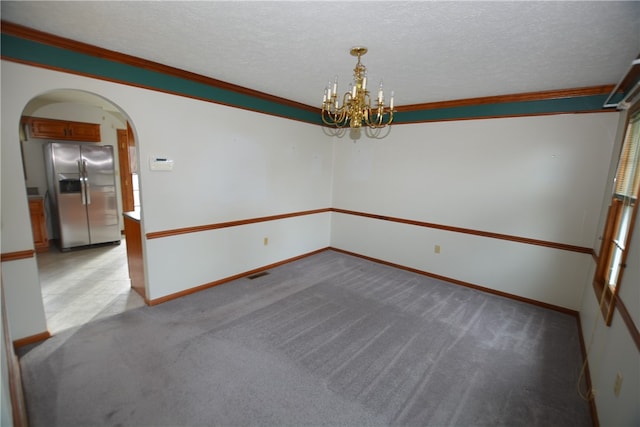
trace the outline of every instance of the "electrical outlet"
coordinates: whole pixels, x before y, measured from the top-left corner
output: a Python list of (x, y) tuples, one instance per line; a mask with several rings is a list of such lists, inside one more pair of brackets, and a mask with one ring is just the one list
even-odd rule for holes
[(619, 371), (616, 376), (616, 378), (614, 386), (614, 393), (617, 398), (619, 396), (622, 383), (622, 375)]
[(435, 245), (434, 249), (434, 253), (439, 254), (440, 254), (441, 250), (441, 249), (440, 245)]
[(268, 237), (264, 237), (263, 242), (264, 246), (267, 246), (269, 242), (269, 238)]

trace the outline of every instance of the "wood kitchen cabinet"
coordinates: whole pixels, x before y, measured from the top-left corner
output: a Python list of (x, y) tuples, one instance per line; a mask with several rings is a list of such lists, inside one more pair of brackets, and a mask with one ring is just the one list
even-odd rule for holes
[(24, 119), (28, 127), (31, 138), (66, 140), (78, 141), (97, 142), (101, 142), (100, 125), (98, 124), (58, 120), (30, 117)]
[(45, 252), (49, 250), (49, 242), (47, 232), (47, 228), (45, 216), (44, 203), (43, 198), (39, 197), (29, 198), (29, 208), (33, 235), (34, 245), (36, 252)]

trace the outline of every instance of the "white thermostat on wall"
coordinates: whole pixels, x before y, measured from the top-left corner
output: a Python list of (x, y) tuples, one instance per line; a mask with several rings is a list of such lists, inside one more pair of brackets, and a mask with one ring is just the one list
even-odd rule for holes
[(155, 171), (172, 171), (174, 162), (173, 160), (163, 157), (150, 157), (150, 170)]

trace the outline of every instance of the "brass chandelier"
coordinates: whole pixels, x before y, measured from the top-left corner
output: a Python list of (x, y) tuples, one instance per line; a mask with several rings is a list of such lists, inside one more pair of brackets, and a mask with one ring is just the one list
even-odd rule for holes
[(361, 62), (361, 56), (367, 53), (368, 49), (364, 47), (353, 47), (350, 51), (351, 56), (357, 56), (357, 63), (354, 69), (354, 82), (350, 84), (349, 91), (342, 96), (342, 105), (339, 105), (338, 92), (338, 80), (336, 75), (333, 83), (329, 82), (328, 86), (325, 88), (322, 107), (322, 121), (327, 125), (342, 128), (348, 124), (350, 128), (355, 129), (364, 126), (375, 129), (383, 128), (393, 122), (394, 93), (392, 90), (388, 107), (384, 105), (384, 95), (382, 81), (380, 83), (376, 98), (373, 102), (367, 87), (367, 73), (366, 68)]

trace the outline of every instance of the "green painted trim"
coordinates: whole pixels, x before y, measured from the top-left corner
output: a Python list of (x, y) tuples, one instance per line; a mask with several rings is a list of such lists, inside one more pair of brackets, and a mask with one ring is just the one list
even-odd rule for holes
[[(320, 115), (311, 111), (248, 95), (155, 71), (106, 59), (1, 33), (2, 58), (68, 71), (89, 76), (147, 88), (264, 113), (301, 121), (312, 124), (322, 125)], [(435, 121), (496, 117), (520, 116), (602, 111), (602, 106), (608, 95), (593, 95), (556, 99), (490, 104), (401, 112), (395, 114), (394, 123), (401, 124)]]
[(320, 116), (310, 111), (251, 96), (182, 78), (77, 52), (32, 41), (9, 35), (1, 34), (2, 57), (78, 73), (90, 76), (158, 90), (251, 110), (316, 124), (321, 124)]
[(609, 95), (595, 95), (555, 99), (489, 104), (422, 110), (396, 113), (394, 119), (395, 123), (406, 123), (432, 121), (436, 121), (477, 118), (520, 116), (602, 111), (604, 102)]

